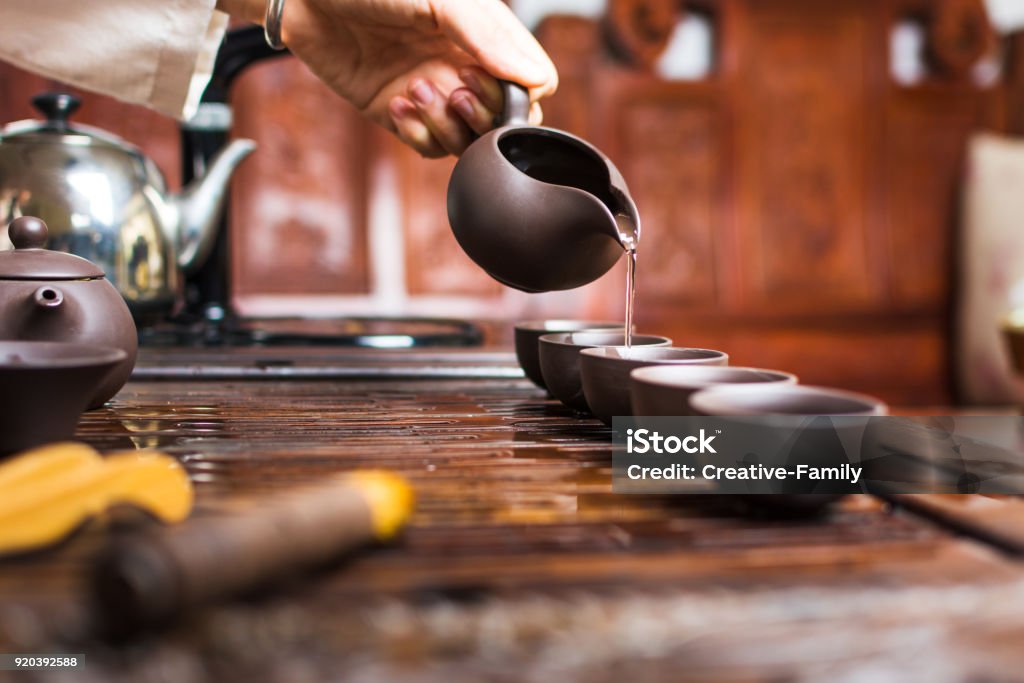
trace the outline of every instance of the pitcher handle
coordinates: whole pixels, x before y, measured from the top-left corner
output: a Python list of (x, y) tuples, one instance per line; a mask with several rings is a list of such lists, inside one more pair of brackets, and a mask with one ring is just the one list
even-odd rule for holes
[(528, 125), (531, 106), (529, 91), (519, 84), (501, 79), (500, 83), (504, 99), (504, 103), (502, 111), (495, 122), (497, 127)]

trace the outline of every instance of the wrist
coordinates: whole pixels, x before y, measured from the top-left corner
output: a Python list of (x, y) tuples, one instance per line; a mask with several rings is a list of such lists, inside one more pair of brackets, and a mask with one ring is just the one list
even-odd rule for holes
[(262, 24), (266, 8), (266, 0), (216, 0), (216, 9), (226, 13), (235, 18), (241, 19), (258, 24)]

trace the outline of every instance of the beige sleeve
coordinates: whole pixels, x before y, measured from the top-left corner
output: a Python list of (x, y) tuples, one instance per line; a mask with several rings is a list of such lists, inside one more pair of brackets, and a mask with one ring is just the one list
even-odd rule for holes
[(991, 20), (995, 28), (1002, 33), (1008, 33), (1024, 29), (1024, 3), (1019, 0), (984, 0)]
[(51, 78), (126, 101), (143, 105), (175, 118), (187, 118), (193, 114), (210, 76), (215, 56), (228, 22), (227, 15), (215, 10), (214, 0), (3, 0), (3, 18), (0, 22), (0, 59)]

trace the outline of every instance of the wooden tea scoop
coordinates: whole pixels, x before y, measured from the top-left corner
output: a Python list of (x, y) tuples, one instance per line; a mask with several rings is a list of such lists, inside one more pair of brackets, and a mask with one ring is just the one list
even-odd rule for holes
[(243, 593), (304, 570), (320, 566), (358, 547), (394, 538), (411, 514), (415, 500), (410, 485), (398, 475), (381, 471), (364, 471), (330, 477), (326, 481), (263, 498), (242, 509), (195, 519), (174, 529), (150, 529), (118, 539), (97, 559), (92, 578), (92, 588), (102, 623), (112, 635), (130, 635), (136, 628), (167, 622), (190, 608)]
[(193, 490), (186, 473), (178, 461), (161, 453), (142, 451), (126, 451), (103, 456), (84, 444), (69, 442), (50, 445), (27, 451), (0, 464), (0, 554), (21, 553), (45, 547), (62, 539), (91, 518), (101, 515), (113, 506), (128, 505), (142, 509), (163, 522), (174, 523), (185, 519), (193, 506)]

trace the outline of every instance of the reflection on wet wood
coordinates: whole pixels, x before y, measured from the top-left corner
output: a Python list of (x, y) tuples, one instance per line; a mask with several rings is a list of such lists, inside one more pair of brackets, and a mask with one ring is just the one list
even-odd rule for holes
[[(609, 433), (599, 422), (575, 416), (519, 379), (430, 381), (310, 381), (132, 382), (109, 406), (85, 416), (78, 435), (99, 450), (157, 447), (181, 459), (196, 486), (198, 516), (338, 471), (367, 467), (393, 468), (413, 480), (420, 502), (414, 521), (398, 544), (354, 557), (266, 596), (209, 610), (133, 650), (103, 649), (74, 639), (89, 621), (79, 589), (83, 570), (105, 533), (89, 528), (53, 553), (0, 564), (0, 651), (72, 650), (90, 652), (92, 671), (103, 680), (227, 680), (250, 674), (266, 680), (384, 679), (412, 671), (423, 681), (493, 680), (513, 666), (519, 680), (551, 680), (553, 666), (563, 679), (601, 681), (625, 670), (646, 680), (668, 680), (683, 661), (735, 680), (774, 680), (828, 669), (852, 675), (872, 666), (895, 672), (908, 661), (900, 635), (929, 623), (931, 631), (914, 652), (954, 653), (969, 630), (971, 646), (998, 670), (1021, 656), (1004, 645), (1024, 633), (1024, 590), (1019, 565), (988, 548), (865, 496), (850, 497), (824, 518), (799, 520), (744, 516), (725, 498), (702, 495), (686, 497), (618, 496), (611, 494)], [(975, 673), (978, 660), (951, 656), (951, 670)], [(835, 633), (844, 647), (821, 648), (822, 628)]]
[(981, 539), (1015, 555), (1024, 555), (1024, 530), (1021, 526), (1021, 521), (1024, 517), (1024, 502), (1018, 497), (961, 495), (951, 494), (937, 495), (904, 494), (888, 496), (896, 503), (938, 521), (948, 527)]

